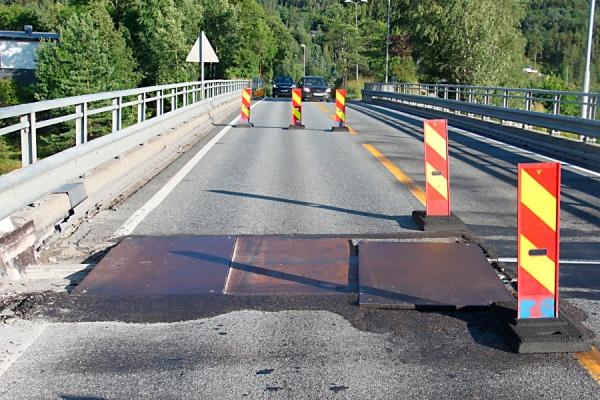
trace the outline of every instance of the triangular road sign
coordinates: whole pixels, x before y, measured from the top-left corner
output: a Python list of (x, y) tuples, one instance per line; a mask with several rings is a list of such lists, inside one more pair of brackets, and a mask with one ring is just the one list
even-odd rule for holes
[[(193, 62), (216, 63), (220, 62), (216, 54), (206, 36), (202, 30), (201, 35), (196, 41), (186, 59), (186, 62)], [(200, 59), (200, 47), (202, 48), (202, 59)], [(200, 44), (200, 40), (202, 40), (202, 47)]]

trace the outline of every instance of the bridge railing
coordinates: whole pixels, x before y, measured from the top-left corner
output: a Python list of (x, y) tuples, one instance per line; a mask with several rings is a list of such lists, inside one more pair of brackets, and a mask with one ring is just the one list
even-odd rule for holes
[[(438, 84), (390, 83), (367, 82), (363, 91), (363, 98), (385, 98), (432, 107), (446, 111), (462, 112), (472, 116), (477, 115), (487, 119), (494, 118), (502, 121), (521, 124), (525, 127), (537, 126), (554, 131), (568, 132), (587, 137), (600, 138), (600, 121), (596, 121), (596, 112), (600, 93), (565, 92), (515, 88), (507, 88)], [(581, 107), (587, 105), (588, 118), (579, 118)]]
[[(0, 136), (13, 133), (20, 132), (22, 167), (38, 162), (38, 141), (40, 132), (59, 134), (71, 133), (71, 144), (78, 146), (104, 134), (117, 132), (125, 128), (175, 111), (180, 108), (227, 93), (237, 91), (249, 85), (248, 80), (213, 80), (203, 82), (190, 82), (78, 96), (9, 107), (0, 109)], [(92, 122), (96, 132), (90, 133)]]
[[(85, 179), (85, 174), (105, 162), (119, 159), (124, 154), (180, 125), (206, 114), (210, 117), (211, 111), (219, 109), (236, 100), (241, 89), (249, 86), (249, 80), (204, 81), (204, 89), (199, 81), (87, 95), (28, 104), (0, 109), (0, 135), (20, 132), (23, 156), (23, 167), (0, 176), (0, 221), (13, 213), (74, 180)], [(54, 128), (60, 137), (66, 131), (70, 134), (71, 146), (38, 160), (36, 139), (47, 140), (48, 131), (41, 135), (40, 130)], [(90, 135), (90, 127), (101, 130), (98, 134)]]

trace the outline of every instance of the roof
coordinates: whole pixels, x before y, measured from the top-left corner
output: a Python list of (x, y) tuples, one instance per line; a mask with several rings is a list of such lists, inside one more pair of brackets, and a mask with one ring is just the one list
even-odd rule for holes
[(31, 41), (39, 41), (42, 39), (48, 39), (59, 40), (59, 36), (57, 33), (49, 32), (38, 32), (26, 33), (22, 31), (0, 31), (0, 40), (8, 40)]

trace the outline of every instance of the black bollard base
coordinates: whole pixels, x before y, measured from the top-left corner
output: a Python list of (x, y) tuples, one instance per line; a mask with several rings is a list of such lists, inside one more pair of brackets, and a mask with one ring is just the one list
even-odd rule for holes
[(455, 215), (451, 213), (450, 216), (428, 216), (425, 211), (413, 211), (412, 218), (424, 231), (466, 231), (466, 227), (463, 221), (461, 220)]
[(491, 310), (494, 319), (507, 340), (517, 353), (544, 353), (567, 352), (583, 352), (590, 351), (591, 347), (586, 341), (584, 336), (570, 321), (560, 314), (558, 318), (517, 319), (517, 306), (516, 301), (492, 303)]

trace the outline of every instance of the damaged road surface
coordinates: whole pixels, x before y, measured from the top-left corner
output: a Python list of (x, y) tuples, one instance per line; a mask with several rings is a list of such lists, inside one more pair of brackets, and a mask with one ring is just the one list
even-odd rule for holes
[(352, 294), (293, 296), (235, 296), (227, 295), (135, 297), (73, 297), (59, 293), (31, 299), (26, 323), (43, 329), (25, 351), (0, 378), (2, 398), (224, 398), (281, 396), (287, 398), (490, 398), (597, 398), (598, 385), (570, 354), (516, 355), (505, 341), (487, 311), (435, 312), (366, 309), (358, 307), (358, 297)]

